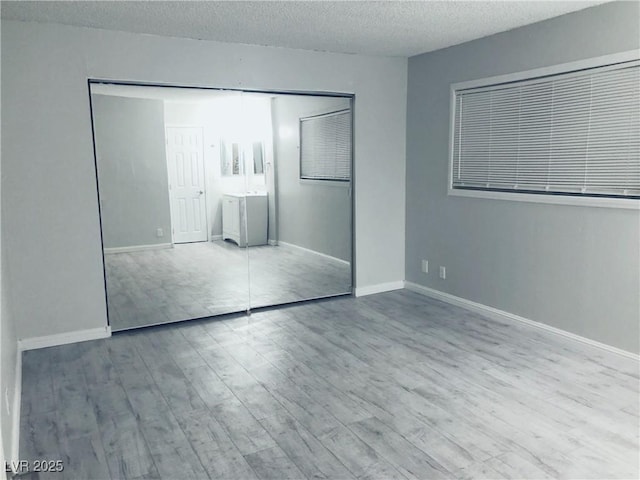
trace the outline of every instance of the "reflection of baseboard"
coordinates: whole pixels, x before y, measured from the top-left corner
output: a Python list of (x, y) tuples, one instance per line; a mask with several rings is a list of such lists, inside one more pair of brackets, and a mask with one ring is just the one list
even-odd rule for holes
[(213, 235), (210, 237), (210, 241), (217, 241), (222, 240), (222, 235), (220, 234), (218, 235)]
[(107, 254), (124, 253), (141, 251), (173, 248), (173, 243), (163, 243), (161, 244), (139, 245), (120, 247), (104, 248), (104, 253)]
[(350, 262), (345, 260), (322, 253), (309, 249), (293, 244), (286, 242), (282, 241), (278, 241), (277, 243), (285, 246), (290, 247), (327, 258), (334, 261), (342, 263), (346, 265), (350, 265)]
[(409, 290), (465, 309), (486, 316), (502, 323), (512, 324), (517, 323), (542, 330), (614, 353), (638, 361), (640, 358), (637, 354), (608, 345), (541, 322), (536, 321), (492, 307), (460, 297), (444, 292), (420, 285), (413, 282), (405, 281), (405, 288)]

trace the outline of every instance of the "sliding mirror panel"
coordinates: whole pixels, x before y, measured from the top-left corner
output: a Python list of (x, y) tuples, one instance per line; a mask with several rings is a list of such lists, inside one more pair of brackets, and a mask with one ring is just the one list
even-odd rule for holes
[(244, 146), (245, 166), (249, 169), (250, 187), (244, 199), (247, 206), (246, 227), (249, 239), (250, 301), (251, 308), (267, 306), (346, 294), (352, 292), (352, 119), (351, 98), (308, 95), (278, 94), (267, 98), (262, 94), (243, 93), (243, 104), (246, 117), (253, 121), (246, 125), (246, 142)]
[(238, 234), (245, 215), (243, 203), (227, 204), (227, 200), (248, 190), (243, 137), (238, 135), (244, 124), (242, 94), (227, 91), (92, 83), (90, 87), (105, 267), (107, 303), (110, 324), (114, 331), (248, 310), (250, 304), (247, 250), (223, 239), (223, 228)]

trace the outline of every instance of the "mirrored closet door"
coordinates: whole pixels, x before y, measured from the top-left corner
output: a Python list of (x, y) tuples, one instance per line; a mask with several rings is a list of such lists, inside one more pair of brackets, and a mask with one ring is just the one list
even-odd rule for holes
[(90, 82), (90, 87), (109, 321), (114, 331), (244, 311), (260, 307), (351, 293), (352, 184), (351, 179), (351, 98), (343, 97), (237, 92), (221, 90)]
[[(342, 97), (289, 95), (272, 95), (267, 102), (254, 94), (245, 93), (243, 97), (247, 108), (255, 108), (259, 105), (270, 113), (272, 135), (264, 139), (262, 153), (258, 149), (254, 151), (264, 158), (269, 218), (268, 228), (264, 231), (264, 223), (250, 221), (247, 228), (263, 245), (248, 249), (250, 278), (250, 303), (252, 308), (351, 293), (352, 208), (351, 185), (351, 99)], [(265, 200), (254, 201), (257, 206)]]

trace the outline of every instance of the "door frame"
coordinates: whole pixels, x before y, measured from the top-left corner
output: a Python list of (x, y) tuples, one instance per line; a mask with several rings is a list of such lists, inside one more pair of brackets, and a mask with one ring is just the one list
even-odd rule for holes
[(211, 242), (211, 234), (209, 226), (209, 217), (210, 211), (209, 196), (207, 191), (208, 175), (207, 167), (205, 159), (204, 136), (204, 126), (201, 125), (165, 123), (165, 151), (167, 171), (169, 182), (169, 191), (168, 193), (170, 201), (171, 236), (172, 248), (176, 243), (174, 237), (174, 208), (170, 182), (171, 178), (169, 159), (167, 148), (168, 141), (167, 134), (167, 129), (172, 128), (196, 128), (200, 130), (202, 142), (203, 176), (203, 189), (205, 197), (205, 226), (207, 235), (206, 238), (206, 242)]

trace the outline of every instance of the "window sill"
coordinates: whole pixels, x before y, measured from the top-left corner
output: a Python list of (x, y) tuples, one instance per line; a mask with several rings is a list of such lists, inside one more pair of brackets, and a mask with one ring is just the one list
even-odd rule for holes
[(351, 181), (333, 180), (307, 179), (302, 178), (299, 180), (301, 185), (315, 185), (331, 187), (351, 187)]
[(578, 206), (583, 207), (595, 207), (640, 210), (640, 200), (636, 199), (596, 197), (557, 195), (536, 194), (511, 192), (457, 189), (449, 188), (448, 195), (452, 196), (478, 198), (549, 204)]

